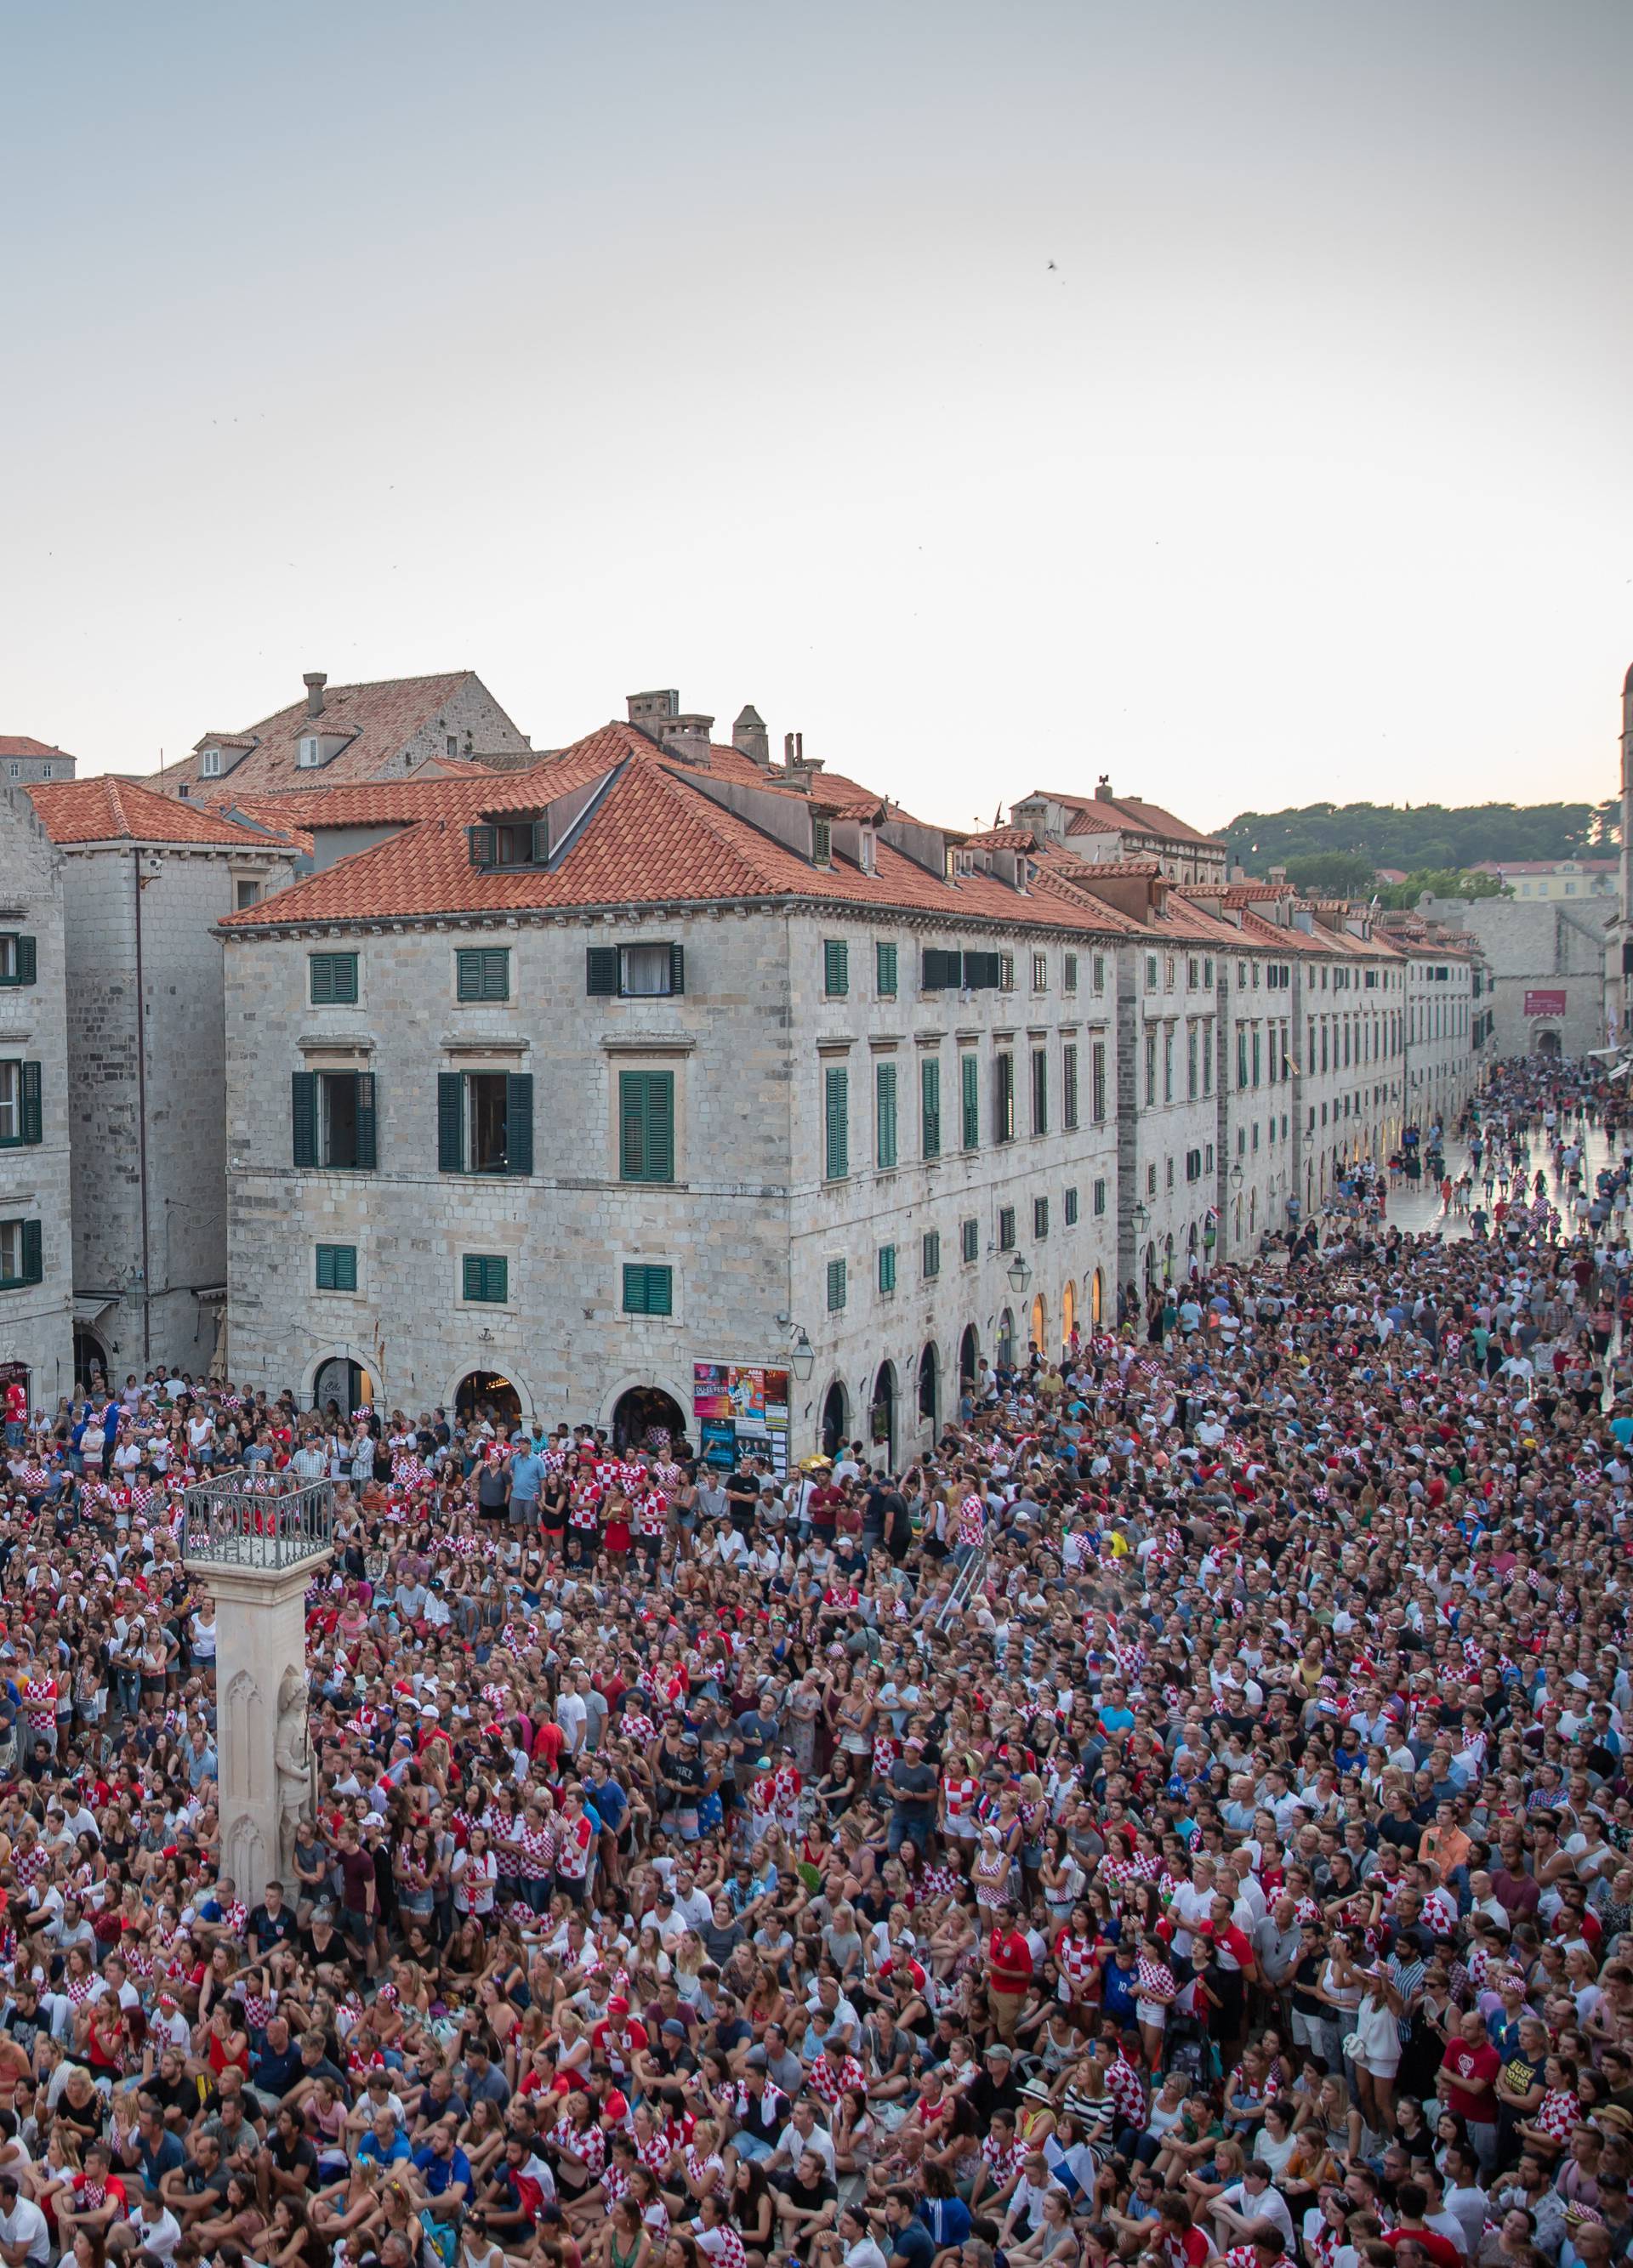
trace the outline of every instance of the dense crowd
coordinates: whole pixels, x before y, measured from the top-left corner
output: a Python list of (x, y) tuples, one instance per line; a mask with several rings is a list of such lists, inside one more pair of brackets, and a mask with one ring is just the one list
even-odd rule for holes
[[(1611, 1096), (1590, 1067), (1512, 1064), (1499, 1071), (1447, 1146), (1488, 1203), (1472, 1234), (1403, 1233), (1381, 1172), (1275, 1251), (1160, 1293), (1118, 1332), (976, 1374), (935, 1447), (892, 1476), (855, 1447), (792, 1475), (698, 1468), (677, 1440), (620, 1450), (585, 1425), (511, 1437), (490, 1418), (297, 1410), (292, 1397), (159, 1376), (49, 1412), (8, 1403), (0, 1573), (0, 2251), (5, 2265), (315, 2268), (1099, 2268), (1114, 2260), (1237, 2268), (1608, 2268), (1633, 2237), (1633, 1810), (1625, 1755), (1630, 1381), (1621, 1347), (1628, 1170)], [(176, 1542), (181, 1488), (240, 1464), (335, 1482), (338, 1553), (307, 1602), (317, 1811), (284, 1880), (248, 1907), (217, 1862), (215, 1609)]]

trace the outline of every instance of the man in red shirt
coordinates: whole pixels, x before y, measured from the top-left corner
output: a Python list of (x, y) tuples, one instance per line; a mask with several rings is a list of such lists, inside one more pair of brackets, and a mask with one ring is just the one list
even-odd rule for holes
[(991, 1933), (987, 1949), (987, 1986), (998, 2038), (1013, 2046), (1017, 2025), (1031, 1981), (1034, 1963), (1029, 1941), (1017, 1927), (1018, 1912), (1014, 1902), (1005, 1902), (999, 1909), (997, 1923)]
[(1451, 2238), (1427, 2226), (1422, 2218), (1428, 2205), (1428, 2195), (1422, 2184), (1410, 2181), (1400, 2182), (1396, 2193), (1400, 2224), (1384, 2231), (1383, 2241), (1392, 2248), (1405, 2247), (1399, 2256), (1408, 2268), (1415, 2268), (1412, 2252), (1413, 2246), (1433, 2268), (1461, 2268), (1463, 2256), (1459, 2248)]
[(1457, 2031), (1448, 2041), (1437, 2077), (1437, 2089), (1445, 2108), (1464, 2119), (1483, 2176), (1489, 2176), (1496, 2162), (1497, 2139), (1496, 2087), (1502, 2060), (1489, 2039), (1485, 2023), (1477, 2009), (1469, 2009), (1458, 2017)]

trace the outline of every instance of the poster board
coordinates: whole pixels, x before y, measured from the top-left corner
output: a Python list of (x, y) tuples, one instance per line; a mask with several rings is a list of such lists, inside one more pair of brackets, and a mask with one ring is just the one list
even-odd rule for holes
[(1565, 991), (1559, 990), (1527, 990), (1524, 996), (1524, 1014), (1527, 1017), (1563, 1017), (1567, 1012), (1567, 996)]
[(779, 1478), (787, 1472), (789, 1373), (785, 1368), (698, 1362), (694, 1366), (693, 1413), (704, 1460), (712, 1466), (728, 1469), (744, 1454), (765, 1458)]

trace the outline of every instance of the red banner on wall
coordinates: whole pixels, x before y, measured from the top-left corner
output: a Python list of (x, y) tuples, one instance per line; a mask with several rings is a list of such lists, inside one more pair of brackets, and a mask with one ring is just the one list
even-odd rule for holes
[(1552, 990), (1528, 990), (1524, 995), (1524, 1014), (1528, 1017), (1538, 1016), (1563, 1016), (1566, 1013), (1567, 998), (1565, 991)]

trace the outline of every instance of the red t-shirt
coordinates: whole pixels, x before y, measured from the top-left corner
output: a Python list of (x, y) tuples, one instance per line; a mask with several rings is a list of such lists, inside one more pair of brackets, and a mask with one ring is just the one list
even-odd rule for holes
[[(1494, 2124), (1498, 2108), (1490, 2088), (1499, 2075), (1502, 2062), (1496, 2050), (1486, 2040), (1475, 2045), (1461, 2039), (1450, 2041), (1443, 2055), (1441, 2067), (1452, 2080), (1446, 2095), (1446, 2109), (1468, 2122)], [(1455, 2082), (1467, 2078), (1487, 2080), (1487, 2090), (1472, 2094)]]
[(1452, 2240), (1437, 2231), (1424, 2227), (1409, 2229), (1400, 2228), (1384, 2233), (1383, 2241), (1393, 2249), (1401, 2237), (1409, 2235), (1419, 2244), (1436, 2268), (1462, 2268), (1464, 2256)]
[(1032, 1977), (1032, 1957), (1027, 1938), (1017, 1931), (1006, 1933), (1001, 1928), (994, 1928), (988, 1945), (988, 1962), (992, 1985), (996, 1989), (1014, 1992), (1025, 1991)]

